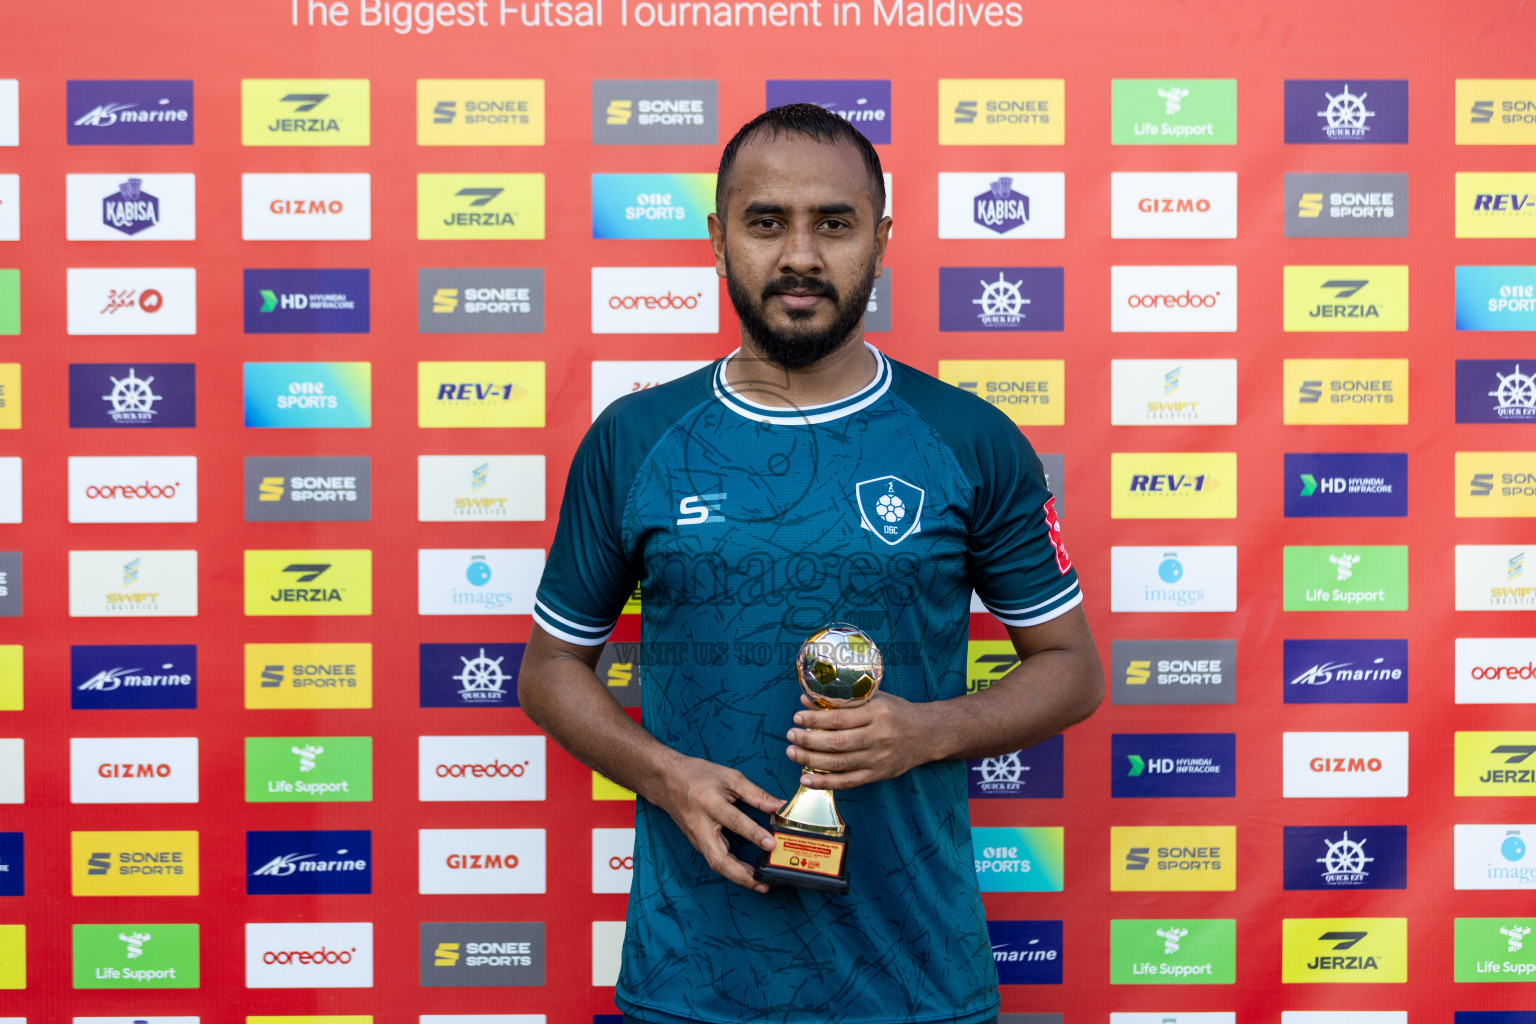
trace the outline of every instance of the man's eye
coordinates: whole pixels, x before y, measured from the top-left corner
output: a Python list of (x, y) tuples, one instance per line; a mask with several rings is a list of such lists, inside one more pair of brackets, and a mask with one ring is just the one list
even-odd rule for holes
[(838, 230), (847, 226), (845, 222), (835, 219), (831, 219), (824, 222), (824, 227), (833, 230)]

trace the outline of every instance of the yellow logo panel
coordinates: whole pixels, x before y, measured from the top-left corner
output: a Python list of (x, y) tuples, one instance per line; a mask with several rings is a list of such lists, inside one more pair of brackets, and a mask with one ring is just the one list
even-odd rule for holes
[(1111, 891), (1155, 892), (1160, 891), (1235, 891), (1235, 827), (1111, 827)]
[(197, 831), (82, 831), (71, 833), (72, 894), (76, 896), (195, 896), (199, 894), (199, 837)]
[(525, 173), (427, 174), (418, 174), (418, 238), (425, 240), (536, 240), (545, 238), (545, 178), (543, 174)]
[(978, 396), (1004, 411), (1015, 424), (1063, 426), (1065, 417), (1064, 360), (940, 360), (938, 366), (940, 379)]
[(1395, 332), (1408, 330), (1409, 316), (1408, 266), (1284, 266), (1284, 330), (1288, 332)]
[(1526, 451), (1503, 452), (1455, 452), (1455, 517), (1487, 518), (1536, 517), (1536, 452)]
[(26, 926), (18, 924), (0, 925), (0, 990), (26, 989)]
[(939, 79), (939, 145), (1064, 145), (1064, 79)]
[(623, 801), (635, 799), (635, 794), (593, 770), (592, 775), (592, 800), (597, 801)]
[(1459, 796), (1490, 796), (1525, 797), (1536, 796), (1536, 732), (1456, 732), (1454, 736), (1454, 795)]
[(21, 366), (16, 363), (0, 363), (0, 430), (9, 429), (19, 429), (21, 425)]
[(1474, 173), (1458, 172), (1455, 176), (1455, 238), (1536, 238), (1536, 173)]
[(1407, 979), (1407, 918), (1288, 918), (1283, 920), (1282, 983), (1405, 983)]
[(369, 146), (371, 139), (370, 116), (370, 82), (366, 79), (311, 80), (287, 79), (243, 79), (241, 85), (242, 107), (242, 144), (246, 146)]
[(244, 614), (255, 616), (327, 616), (372, 614), (371, 550), (245, 550), (244, 555)]
[(968, 641), (967, 662), (966, 693), (974, 693), (988, 688), (1020, 664), (1020, 659), (1011, 641)]
[(1112, 519), (1200, 519), (1237, 518), (1237, 455), (1232, 452), (1191, 453), (1111, 453), (1111, 503)]
[(543, 427), (545, 423), (545, 364), (541, 361), (516, 362), (418, 362), (418, 425), (425, 428), (438, 427), (494, 428), (499, 427)]
[(1284, 423), (1294, 425), (1407, 425), (1409, 412), (1408, 359), (1285, 359), (1284, 364)]
[(543, 146), (545, 141), (545, 82), (541, 79), (419, 79), (417, 83), (417, 142), (423, 146)]
[(23, 711), (23, 647), (19, 645), (0, 645), (0, 711)]
[(642, 597), (640, 584), (637, 582), (632, 592), (627, 599), (625, 604), (621, 610), (621, 614), (640, 614)]
[(266, 644), (247, 643), (244, 649), (244, 680), (245, 708), (253, 709), (371, 708), (373, 692), (372, 644), (363, 643)]
[(1536, 145), (1536, 79), (1457, 79), (1455, 85), (1456, 132), (1455, 139), (1457, 145)]

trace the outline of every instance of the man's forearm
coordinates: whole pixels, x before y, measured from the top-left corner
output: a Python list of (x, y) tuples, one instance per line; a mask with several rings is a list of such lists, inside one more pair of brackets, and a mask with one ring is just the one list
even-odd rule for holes
[(1031, 655), (987, 689), (958, 698), (922, 705), (931, 723), (929, 760), (983, 758), (1011, 752), (1033, 745), (1088, 717), (1103, 699), (1102, 667), (1096, 654), (1085, 655), (1073, 650), (1044, 650)]

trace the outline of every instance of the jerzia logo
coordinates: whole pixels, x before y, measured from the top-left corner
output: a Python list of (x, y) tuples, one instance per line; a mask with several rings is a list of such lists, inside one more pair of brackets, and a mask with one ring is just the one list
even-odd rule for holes
[(1288, 918), (1282, 921), (1283, 954), (1282, 981), (1286, 983), (1401, 983), (1407, 981), (1407, 920), (1403, 918), (1365, 918), (1333, 919)]
[(367, 79), (339, 80), (290, 80), (246, 79), (241, 82), (242, 108), (242, 144), (248, 146), (367, 146), (370, 142), (370, 87)]
[(543, 174), (424, 174), (417, 175), (417, 238), (425, 239), (543, 239), (545, 231), (545, 178)]

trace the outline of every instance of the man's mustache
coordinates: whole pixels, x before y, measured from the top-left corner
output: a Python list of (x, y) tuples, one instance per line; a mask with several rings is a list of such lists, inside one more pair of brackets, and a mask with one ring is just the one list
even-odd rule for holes
[(801, 278), (784, 275), (776, 278), (767, 283), (762, 290), (761, 297), (765, 301), (773, 295), (783, 293), (797, 293), (824, 296), (837, 303), (839, 298), (837, 290), (831, 283), (819, 278)]

